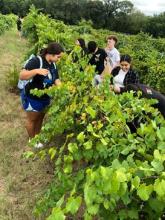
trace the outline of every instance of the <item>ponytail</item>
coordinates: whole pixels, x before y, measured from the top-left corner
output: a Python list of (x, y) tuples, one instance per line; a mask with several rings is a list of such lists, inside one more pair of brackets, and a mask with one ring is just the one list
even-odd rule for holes
[(54, 55), (58, 55), (63, 52), (64, 52), (64, 50), (60, 44), (55, 42), (52, 42), (51, 44), (50, 42), (47, 48), (43, 48), (40, 52), (40, 55), (43, 57), (45, 57), (47, 53), (48, 54)]
[(48, 52), (47, 53), (47, 48), (44, 48), (40, 50), (40, 55), (41, 57), (45, 57)]

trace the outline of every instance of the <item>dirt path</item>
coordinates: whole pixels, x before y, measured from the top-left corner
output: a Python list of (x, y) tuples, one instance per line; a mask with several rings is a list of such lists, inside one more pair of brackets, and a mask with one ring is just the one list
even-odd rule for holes
[(27, 161), (21, 157), (23, 152), (24, 152), (28, 138), (24, 126), (24, 114), (21, 109), (19, 96), (11, 93), (8, 90), (6, 82), (6, 76), (11, 68), (15, 64), (19, 64), (23, 58), (24, 55), (28, 49), (28, 46), (26, 40), (20, 39), (15, 31), (10, 31), (1, 36), (0, 37), (0, 220), (33, 220), (34, 218), (32, 212), (35, 202), (46, 187), (50, 178), (48, 171), (48, 166), (46, 163), (37, 161)]

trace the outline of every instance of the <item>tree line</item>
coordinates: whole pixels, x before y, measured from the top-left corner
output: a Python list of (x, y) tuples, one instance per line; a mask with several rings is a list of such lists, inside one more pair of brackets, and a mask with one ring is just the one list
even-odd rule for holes
[(21, 16), (25, 16), (28, 12), (30, 7), (32, 4), (43, 12), (50, 15), (53, 18), (58, 19), (63, 21), (67, 24), (74, 25), (79, 23), (83, 19), (92, 21), (94, 28), (103, 28), (119, 32), (130, 34), (136, 34), (142, 31), (150, 34), (156, 37), (165, 37), (165, 12), (158, 15), (151, 16), (147, 16), (143, 13), (135, 8), (132, 2), (127, 0), (122, 1), (114, 0), (77, 0), (21, 0), (0, 0), (0, 12), (4, 14), (13, 13)]

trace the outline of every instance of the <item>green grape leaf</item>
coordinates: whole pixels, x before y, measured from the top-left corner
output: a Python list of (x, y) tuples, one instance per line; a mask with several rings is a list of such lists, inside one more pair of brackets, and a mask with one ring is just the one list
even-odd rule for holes
[(72, 213), (70, 214), (75, 214), (78, 210), (81, 204), (82, 200), (83, 199), (79, 196), (75, 198), (74, 197), (70, 197), (67, 202), (66, 205), (66, 211)]
[(153, 190), (153, 186), (151, 185), (146, 186), (146, 184), (141, 184), (138, 189), (137, 191), (137, 195), (144, 201), (147, 201), (149, 198)]

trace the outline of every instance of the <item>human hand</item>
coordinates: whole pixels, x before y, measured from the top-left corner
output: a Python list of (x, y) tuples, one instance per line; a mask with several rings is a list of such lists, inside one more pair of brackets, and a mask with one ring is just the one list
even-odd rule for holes
[(49, 72), (49, 70), (47, 69), (36, 69), (36, 74), (43, 75), (43, 76), (47, 76)]

